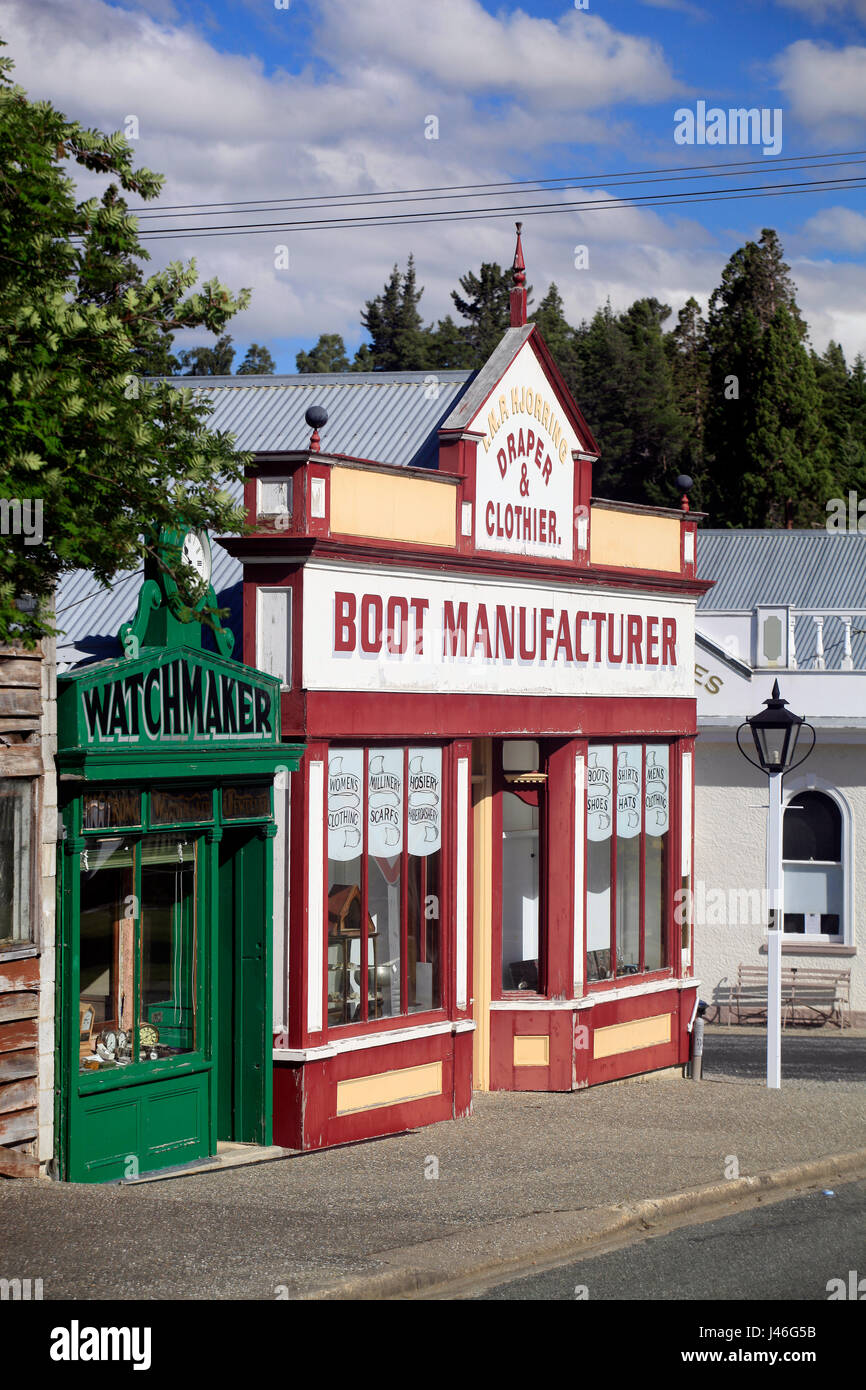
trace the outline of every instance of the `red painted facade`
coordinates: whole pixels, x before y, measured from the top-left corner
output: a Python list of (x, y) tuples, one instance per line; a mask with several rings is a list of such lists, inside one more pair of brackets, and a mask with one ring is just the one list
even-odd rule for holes
[[(622, 508), (623, 515), (679, 527), (679, 568), (591, 563), (593, 438), (537, 332), (517, 326), (533, 372), (542, 372), (546, 392), (581, 447), (570, 447), (574, 540), (571, 559), (479, 549), (475, 515), (485, 436), (479, 415), (501, 424), (513, 398), (494, 380), (465, 427), (448, 421), (440, 432), (439, 471), (448, 474), (454, 510), (453, 540), (435, 545), (331, 531), (331, 492), (344, 458), (306, 451), (259, 457), (246, 482), (246, 504), (255, 535), (224, 544), (244, 561), (244, 661), (271, 670), (263, 644), (262, 591), (287, 590), (291, 626), (282, 712), (284, 738), (308, 744), (301, 768), (291, 776), (288, 903), (285, 922), (286, 1004), (274, 1042), (274, 1134), (276, 1143), (306, 1148), (346, 1142), (467, 1115), (474, 1088), (565, 1091), (686, 1062), (695, 989), (690, 930), (676, 919), (675, 894), (690, 872), (692, 792), (688, 771), (697, 724), (690, 643), (696, 598), (706, 587), (694, 575), (695, 514)], [(562, 603), (588, 595), (587, 613), (606, 603), (611, 628), (658, 635), (659, 646), (631, 647), (617, 672), (598, 646), (590, 677), (554, 657), (550, 636), (546, 662), (494, 661), (478, 636), (461, 664), (444, 660), (434, 611), (441, 595), (453, 615), (450, 584), (494, 601), (501, 585), (513, 606), (552, 591)], [(377, 638), (368, 655), (339, 623), (354, 609), (314, 597), (333, 573), (346, 593), (384, 595), (378, 607), (386, 614), (390, 581), (427, 594), (426, 659), (441, 665), (428, 675), (390, 659)], [(635, 777), (638, 829), (621, 839), (618, 818), (600, 852), (588, 842), (590, 776), (607, 756), (617, 772), (608, 778), (610, 816), (624, 816), (620, 778)], [(614, 925), (608, 949), (590, 949), (587, 867), (594, 853), (621, 905), (624, 963)], [(504, 922), (515, 934), (510, 858), (520, 855), (537, 878), (537, 895), (523, 909), (537, 938), (536, 956), (508, 964)], [(440, 797), (437, 850), (427, 859), (411, 856), (414, 764), (437, 769), (416, 794)], [(379, 773), (390, 759), (396, 849), (391, 857), (370, 851)], [(277, 522), (258, 516), (259, 478), (292, 479), (293, 508)], [(357, 860), (328, 858), (339, 815), (361, 839)], [(663, 778), (663, 831), (650, 836), (650, 767)], [(538, 768), (526, 775), (507, 772), (507, 750), (538, 746)], [(650, 627), (656, 617), (631, 619), (632, 606), (654, 602), (674, 628)], [(673, 630), (667, 664), (687, 667), (657, 677), (662, 635)], [(503, 971), (521, 967), (522, 986), (505, 987)], [(419, 925), (430, 901), (435, 905), (435, 928)], [(395, 486), (421, 474), (394, 469)], [(386, 461), (350, 467), (382, 474)], [(505, 807), (526, 830), (504, 826)], [(605, 961), (614, 978), (592, 980)], [(490, 960), (490, 979), (475, 967)]]

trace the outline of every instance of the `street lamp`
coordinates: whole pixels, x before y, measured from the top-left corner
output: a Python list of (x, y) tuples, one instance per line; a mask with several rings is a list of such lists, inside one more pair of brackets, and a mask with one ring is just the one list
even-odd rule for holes
[[(782, 786), (784, 774), (803, 763), (815, 746), (815, 730), (807, 723), (787, 708), (787, 702), (781, 698), (777, 679), (764, 710), (748, 719), (738, 728), (736, 738), (739, 749), (747, 761), (767, 774), (769, 781), (769, 803), (767, 857), (767, 879), (770, 914), (768, 938), (768, 994), (767, 1087), (775, 1089), (781, 1088), (781, 952), (784, 916), (782, 850)], [(756, 761), (742, 744), (741, 736), (748, 727), (758, 756)], [(795, 757), (802, 732), (808, 730), (812, 741), (802, 756)]]

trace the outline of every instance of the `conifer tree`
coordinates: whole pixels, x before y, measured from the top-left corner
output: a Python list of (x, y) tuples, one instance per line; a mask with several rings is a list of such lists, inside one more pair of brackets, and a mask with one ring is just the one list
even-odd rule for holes
[(315, 345), (308, 352), (301, 350), (296, 355), (296, 371), (301, 374), (314, 373), (337, 373), (349, 371), (350, 365), (342, 336), (338, 334), (322, 334)]

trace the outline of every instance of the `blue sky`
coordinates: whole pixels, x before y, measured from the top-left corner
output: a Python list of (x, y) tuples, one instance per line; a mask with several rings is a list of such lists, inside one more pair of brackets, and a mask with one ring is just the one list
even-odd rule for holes
[[(782, 111), (782, 157), (866, 148), (866, 0), (714, 0), (589, 0), (587, 9), (546, 0), (510, 7), (465, 0), (289, 0), (134, 0), (4, 0), (0, 26), (23, 86), (86, 122), (108, 130), (137, 117), (139, 162), (166, 174), (163, 204), (359, 192), (559, 176), (613, 179), (624, 171), (742, 159), (761, 160), (752, 183), (773, 166), (760, 147), (675, 145), (673, 112), (682, 107), (756, 107)], [(849, 356), (866, 349), (866, 192), (834, 192), (669, 208), (524, 215), (527, 268), (538, 299), (555, 279), (573, 322), (589, 315), (608, 298), (618, 310), (645, 293), (678, 309), (691, 293), (705, 305), (731, 252), (767, 225), (778, 229), (817, 349), (838, 338)], [(295, 352), (329, 331), (342, 332), (351, 350), (362, 340), (358, 310), (382, 286), (391, 266), (415, 252), (427, 320), (446, 314), (459, 275), (488, 259), (507, 264), (514, 248), (511, 220), (489, 218), (472, 223), (191, 239), (182, 235), (153, 247), (154, 264), (195, 255), (203, 274), (254, 290), (252, 305), (231, 327), (240, 351), (252, 340), (268, 343), (282, 371), (293, 371)], [(818, 178), (861, 173), (865, 165), (813, 173)], [(588, 247), (588, 268), (575, 268), (575, 245)], [(276, 264), (276, 246), (287, 244), (289, 266)], [(424, 138), (430, 115), (438, 121), (438, 139)], [(593, 197), (621, 191), (602, 180)]]

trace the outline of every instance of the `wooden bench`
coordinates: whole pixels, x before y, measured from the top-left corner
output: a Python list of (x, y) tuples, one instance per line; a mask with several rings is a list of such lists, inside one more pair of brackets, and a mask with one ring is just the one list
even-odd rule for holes
[[(781, 979), (782, 1015), (783, 1026), (795, 1021), (798, 1014), (812, 1020), (819, 1016), (824, 1022), (836, 1021), (842, 1030), (845, 1026), (845, 1011), (850, 1009), (850, 970), (832, 970), (813, 967), (783, 966)], [(738, 968), (737, 984), (732, 993), (732, 1008), (739, 1024), (743, 1012), (757, 1012), (766, 1018), (767, 1004), (768, 971), (766, 966), (741, 964)]]

